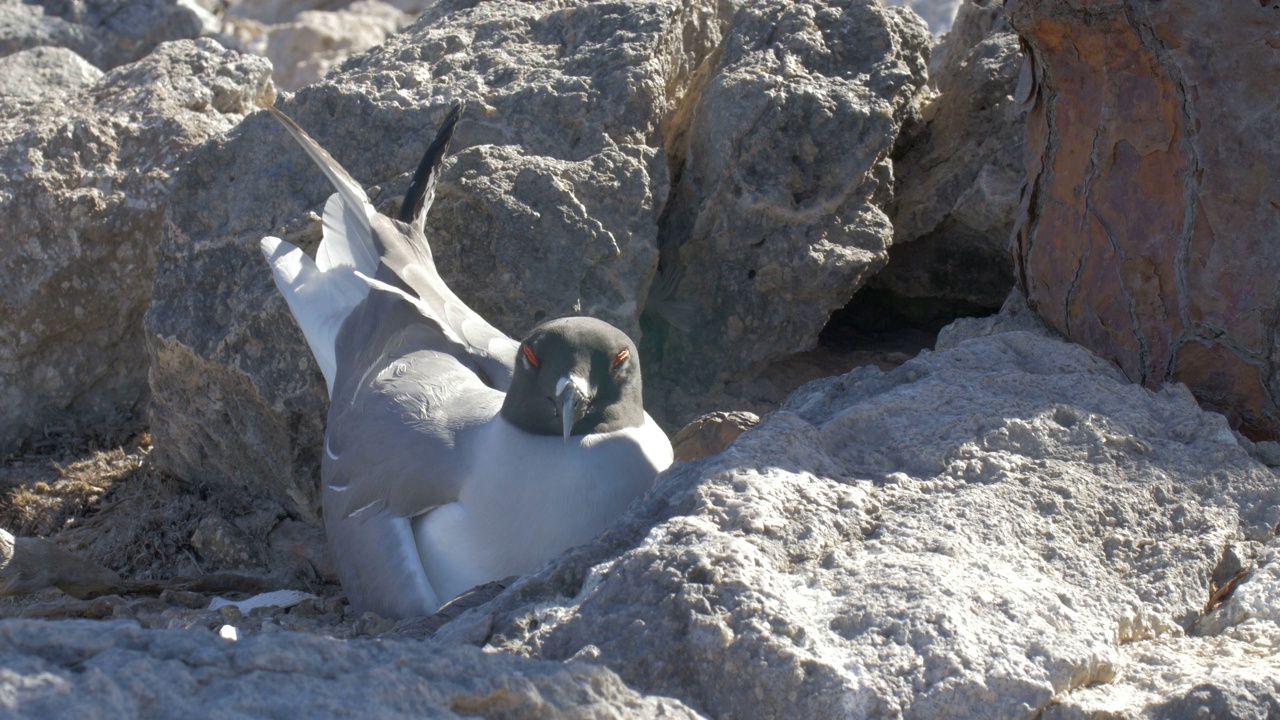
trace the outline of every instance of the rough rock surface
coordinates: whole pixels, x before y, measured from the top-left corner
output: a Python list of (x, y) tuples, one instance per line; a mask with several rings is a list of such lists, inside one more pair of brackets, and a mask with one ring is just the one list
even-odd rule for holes
[[(847, 303), (854, 290), (885, 264), (893, 228), (882, 209), (892, 195), (892, 167), (889, 157), (903, 121), (925, 80), (929, 35), (913, 13), (868, 2), (789, 2), (766, 0), (745, 5), (735, 17), (702, 91), (691, 108), (687, 143), (668, 148), (680, 178), (664, 222), (664, 267), (679, 267), (682, 278), (675, 297), (693, 306), (688, 323), (693, 333), (670, 328), (661, 344), (661, 374), (683, 390), (706, 390), (740, 375), (759, 371), (769, 362), (813, 347), (831, 312)], [(646, 348), (659, 344), (646, 337)]]
[(1280, 715), (1280, 638), (1275, 629), (1280, 626), (1280, 545), (1273, 541), (1255, 561), (1256, 566), (1222, 606), (1205, 616), (1188, 637), (1166, 639), (1158, 643), (1141, 643), (1127, 650), (1123, 682), (1078, 689), (1047, 710), (1045, 719), (1116, 717), (1143, 707), (1147, 717), (1171, 720), (1196, 717), (1225, 718), (1271, 718)]
[(1018, 208), (1019, 192), (1024, 177), (1025, 117), (1013, 99), (1021, 62), (1017, 38), (1004, 21), (1001, 5), (992, 1), (980, 6), (971, 0), (962, 5), (954, 26), (934, 53), (944, 56), (941, 63), (931, 63), (931, 83), (939, 94), (923, 107), (921, 121), (900, 143), (894, 163), (895, 195), (890, 212), (895, 229), (888, 267), (871, 281), (870, 286), (892, 290), (898, 297), (946, 302), (964, 308), (998, 308), (1014, 284), (1009, 241)]
[(957, 6), (954, 22), (933, 48), (930, 57), (930, 83), (935, 87), (948, 86), (956, 81), (957, 72), (964, 67), (963, 59), (974, 47), (994, 34), (1012, 32), (1005, 13), (1003, 0), (962, 0)]
[[(440, 627), (428, 644), (306, 637), (280, 628), (300, 627), (336, 637), (415, 635), (412, 623), (394, 627), (374, 617), (345, 619), (337, 601), (310, 601), (287, 613), (206, 611), (190, 592), (168, 595), (189, 610), (95, 601), (104, 615), (136, 611), (141, 622), (190, 630), (143, 630), (133, 623), (0, 621), (0, 703), (15, 717), (71, 716), (102, 708), (109, 715), (169, 717), (216, 707), (239, 717), (479, 715), (488, 717), (635, 716), (992, 718), (1270, 717), (1280, 705), (1280, 486), (1273, 471), (1249, 458), (1222, 416), (1202, 411), (1182, 385), (1151, 391), (1127, 381), (1115, 366), (1057, 338), (1014, 296), (1001, 316), (952, 325), (933, 351), (887, 373), (870, 367), (810, 384), (718, 456), (676, 466), (614, 529)], [(234, 626), (243, 640), (223, 643), (209, 629)]]
[(936, 35), (948, 32), (957, 14), (957, 9), (966, 0), (883, 0), (888, 5), (899, 5), (909, 7), (924, 19), (927, 23), (931, 32)]
[[(500, 328), (518, 337), (545, 319), (579, 313), (606, 319), (636, 337), (659, 260), (660, 215), (671, 192), (671, 157), (683, 165), (689, 149), (716, 154), (715, 128), (736, 128), (733, 164), (711, 157), (687, 164), (683, 176), (703, 173), (702, 193), (730, 218), (752, 218), (778, 235), (764, 251), (741, 245), (732, 263), (743, 309), (722, 309), (710, 294), (723, 261), (710, 257), (720, 239), (709, 225), (687, 246), (698, 250), (675, 299), (706, 301), (713, 318), (705, 347), (686, 341), (665, 365), (682, 378), (792, 352), (815, 339), (830, 308), (844, 304), (856, 280), (882, 262), (890, 227), (881, 210), (890, 188), (887, 155), (912, 93), (923, 83), (927, 32), (911, 13), (862, 0), (841, 4), (767, 2), (739, 14), (731, 40), (725, 35), (736, 8), (730, 3), (629, 0), (620, 3), (548, 4), (440, 2), (404, 33), (352, 60), (282, 105), (376, 195), (384, 210), (393, 210), (425, 143), (449, 104), (468, 101), (427, 226), (440, 271), (465, 301)], [(321, 378), (256, 249), (262, 235), (276, 234), (311, 249), (320, 231), (313, 218), (332, 189), (269, 117), (251, 117), (226, 138), (201, 150), (176, 182), (147, 328), (152, 357), (152, 430), (161, 466), (181, 477), (247, 489), (278, 501), (296, 517), (315, 518), (318, 459), (326, 402)], [(801, 284), (823, 288), (825, 307), (808, 307)], [(818, 259), (831, 260), (820, 281), (800, 283), (800, 270), (819, 268)], [(736, 200), (730, 175), (734, 166), (753, 179)], [(820, 149), (843, 132), (839, 153)], [(714, 324), (741, 316), (736, 332)], [(765, 43), (780, 18), (787, 32)], [(804, 316), (802, 321), (785, 320), (784, 306)], [(794, 159), (772, 168), (778, 152)], [(790, 122), (804, 132), (781, 131)]]
[[(1078, 346), (1027, 329), (968, 338), (965, 333), (999, 330), (1002, 323), (971, 323), (951, 334), (943, 350), (925, 353), (888, 373), (869, 367), (807, 385), (721, 455), (675, 467), (613, 531), (516, 583), (490, 605), (472, 610), (440, 630), (432, 643), (471, 642), (544, 659), (578, 659), (606, 665), (638, 691), (676, 697), (709, 716), (749, 718), (836, 717), (991, 718), (1057, 716), (1178, 717), (1246, 695), (1255, 707), (1275, 707), (1280, 666), (1280, 623), (1265, 599), (1274, 595), (1280, 493), (1276, 475), (1242, 451), (1222, 416), (1202, 411), (1182, 385), (1152, 391), (1129, 382), (1115, 367)], [(1212, 589), (1234, 565), (1255, 566), (1260, 565), (1219, 611), (1220, 628), (1201, 627)], [(1024, 311), (1007, 323), (1026, 328), (1034, 317)]]
[(103, 71), (139, 60), (164, 41), (194, 38), (217, 31), (219, 23), (214, 16), (193, 2), (182, 0), (24, 0), (0, 3), (0, 56), (39, 46), (55, 46), (70, 49)]
[(675, 700), (642, 696), (626, 687), (612, 671), (586, 663), (565, 665), (489, 654), (466, 647), (426, 653), (418, 642), (355, 640), (343, 643), (294, 633), (279, 633), (230, 642), (207, 630), (143, 630), (129, 622), (72, 621), (57, 623), (11, 619), (0, 623), (0, 690), (0, 708), (6, 718), (97, 717), (140, 718), (207, 717), (234, 718), (322, 717), (329, 718), (407, 718), (473, 716), (496, 718), (694, 718), (699, 716)]
[(146, 357), (140, 324), (151, 294), (154, 250), (173, 174), (192, 147), (234, 125), (270, 87), (268, 62), (230, 52), (208, 40), (167, 43), (141, 62), (119, 68), (79, 91), (50, 93), (42, 97), (0, 97), (0, 226), (4, 226), (0, 257), (0, 452), (9, 451), (46, 425), (103, 423), (136, 408), (146, 393)]
[(411, 16), (386, 3), (366, 0), (337, 11), (311, 11), (300, 13), (292, 22), (269, 28), (267, 35), (265, 55), (273, 62), (275, 83), (282, 89), (294, 91), (321, 78), (331, 69), (347, 58), (381, 43), (390, 35), (408, 23)]
[(37, 47), (11, 54), (0, 58), (0, 96), (16, 96), (36, 98), (54, 93), (73, 91), (92, 84), (101, 79), (103, 73), (71, 50), (54, 47)]
[(1280, 437), (1280, 373), (1276, 366), (1277, 230), (1280, 184), (1280, 92), (1276, 2), (1199, 3), (1192, 0), (1143, 1), (1011, 0), (1006, 11), (1031, 55), (1022, 98), (1029, 107), (1027, 173), (1030, 184), (1019, 216), (1015, 250), (1018, 281), (1033, 307), (1066, 336), (1117, 362), (1129, 379), (1154, 387), (1172, 378), (1186, 383), (1202, 403), (1225, 414), (1243, 433), (1255, 439)]

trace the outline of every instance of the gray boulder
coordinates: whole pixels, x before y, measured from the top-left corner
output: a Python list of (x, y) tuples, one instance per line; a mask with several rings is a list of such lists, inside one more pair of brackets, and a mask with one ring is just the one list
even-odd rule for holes
[(893, 230), (884, 210), (892, 196), (893, 167), (889, 157), (902, 124), (926, 78), (929, 33), (912, 12), (867, 1), (839, 3), (816, 0), (797, 3), (768, 0), (745, 5), (735, 17), (701, 91), (690, 99), (688, 140), (667, 150), (680, 179), (664, 220), (664, 272), (675, 268), (682, 278), (675, 297), (691, 306), (686, 330), (668, 328), (661, 338), (645, 337), (650, 362), (661, 360), (659, 373), (682, 393), (709, 390), (759, 371), (771, 361), (812, 348), (832, 311), (845, 305), (854, 291), (885, 264)]
[(954, 22), (934, 47), (930, 59), (930, 72), (931, 84), (936, 88), (952, 86), (957, 80), (957, 72), (963, 68), (964, 57), (980, 43), (995, 34), (1013, 32), (1005, 13), (1003, 0), (961, 0), (957, 5)]
[(162, 42), (199, 37), (217, 32), (220, 24), (215, 16), (190, 0), (24, 0), (0, 3), (0, 56), (39, 46), (55, 46), (70, 49), (104, 71), (141, 59)]
[(489, 654), (470, 647), (428, 653), (416, 642), (359, 640), (343, 642), (291, 633), (255, 636), (235, 643), (206, 630), (144, 630), (129, 622), (7, 620), (0, 623), (0, 653), (6, 660), (0, 679), (6, 718), (100, 717), (152, 719), (181, 717), (222, 718), (408, 718), (468, 716), (518, 718), (695, 718), (699, 716), (674, 699), (643, 696), (626, 687), (612, 671), (585, 662), (568, 665)]
[(0, 58), (0, 96), (15, 96), (33, 98), (46, 97), (54, 93), (74, 91), (97, 82), (104, 73), (69, 49), (53, 47), (35, 47)]
[[(886, 373), (870, 367), (809, 384), (721, 455), (674, 467), (616, 528), (441, 628), (433, 644), (469, 643), (546, 660), (580, 660), (606, 665), (639, 692), (677, 697), (708, 716), (745, 718), (844, 717), (968, 718), (1053, 717), (1188, 717), (1207, 707), (1219, 717), (1265, 717), (1278, 701), (1280, 626), (1275, 608), (1280, 487), (1273, 472), (1245, 454), (1221, 416), (1201, 411), (1183, 385), (1152, 391), (1129, 383), (1116, 367), (1076, 346), (1028, 329), (976, 337), (1007, 323), (972, 323), (950, 333), (944, 345)], [(1207, 609), (1217, 584), (1242, 565), (1252, 572), (1222, 609)], [(1024, 312), (1007, 322), (1018, 328), (1033, 326)]]
[(268, 62), (227, 51), (209, 40), (166, 43), (141, 62), (124, 66), (75, 91), (55, 82), (58, 91), (39, 96), (0, 96), (0, 224), (5, 228), (0, 243), (0, 452), (10, 451), (48, 426), (101, 426), (136, 411), (146, 392), (147, 355), (143, 346), (142, 317), (150, 298), (156, 243), (173, 176), (191, 148), (236, 124), (256, 101), (271, 93)]
[(938, 94), (922, 108), (920, 123), (904, 134), (895, 163), (895, 196), (890, 212), (895, 229), (888, 267), (869, 285), (889, 290), (900, 298), (938, 302), (963, 312), (999, 307), (1013, 286), (1013, 266), (1009, 243), (1025, 173), (1023, 165), (1025, 113), (1013, 99), (1022, 61), (1017, 37), (1009, 28), (1000, 2), (965, 0), (954, 25), (935, 52), (938, 63), (931, 63), (931, 82)]

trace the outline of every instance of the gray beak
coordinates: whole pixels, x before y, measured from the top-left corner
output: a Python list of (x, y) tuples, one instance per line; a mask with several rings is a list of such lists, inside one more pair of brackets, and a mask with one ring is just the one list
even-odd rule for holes
[(586, 384), (578, 378), (572, 375), (561, 380), (559, 384), (560, 389), (556, 398), (556, 404), (563, 423), (563, 437), (566, 444), (570, 436), (573, 425), (585, 416), (587, 407), (587, 396), (582, 385)]

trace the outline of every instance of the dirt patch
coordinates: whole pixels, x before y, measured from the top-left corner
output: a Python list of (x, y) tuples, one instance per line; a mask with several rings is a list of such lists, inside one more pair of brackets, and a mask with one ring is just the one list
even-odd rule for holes
[[(318, 566), (324, 539), (320, 530), (286, 517), (280, 509), (224, 493), (213, 493), (160, 472), (152, 462), (150, 436), (142, 431), (109, 448), (102, 438), (69, 437), (0, 460), (0, 526), (15, 535), (42, 537), (75, 555), (114, 571), (129, 583), (129, 594), (78, 602), (53, 589), (18, 597), (0, 599), (0, 617), (97, 618), (145, 618), (148, 626), (162, 625), (207, 604), (216, 594), (234, 598), (271, 589), (295, 588), (316, 594), (325, 604), (341, 600), (341, 590)], [(331, 607), (322, 612), (304, 613), (311, 623), (333, 618)], [(202, 586), (207, 592), (171, 591), (164, 588)]]
[(16, 535), (44, 537), (69, 550), (133, 579), (148, 579), (197, 574), (201, 571), (190, 547), (190, 538), (202, 516), (201, 498), (156, 470), (150, 460), (150, 437), (143, 432), (117, 448), (93, 449), (92, 443), (71, 441), (46, 454), (29, 454), (6, 458), (0, 469), (0, 525)]

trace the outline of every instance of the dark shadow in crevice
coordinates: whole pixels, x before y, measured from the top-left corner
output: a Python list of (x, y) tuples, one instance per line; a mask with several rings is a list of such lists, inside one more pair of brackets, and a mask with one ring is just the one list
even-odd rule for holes
[(925, 349), (933, 349), (939, 330), (959, 318), (987, 316), (998, 311), (999, 307), (989, 307), (962, 300), (906, 297), (885, 288), (867, 287), (856, 293), (845, 307), (833, 312), (819, 336), (819, 349), (838, 354), (857, 352), (883, 353), (910, 357)]

